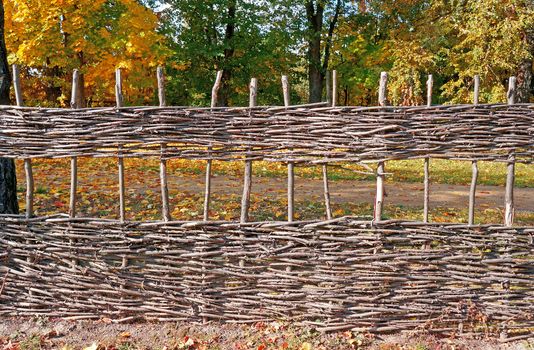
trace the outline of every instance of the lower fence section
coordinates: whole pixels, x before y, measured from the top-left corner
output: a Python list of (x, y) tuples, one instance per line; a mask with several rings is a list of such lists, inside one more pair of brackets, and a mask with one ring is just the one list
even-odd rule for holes
[(201, 222), (147, 222), (124, 223), (91, 219), (70, 219), (60, 216), (26, 220), (16, 216), (0, 216), (0, 317), (41, 315), (76, 319), (105, 317), (122, 321), (138, 319), (173, 321), (195, 321), (216, 320), (238, 322), (252, 322), (266, 320), (290, 320), (328, 330), (350, 329), (374, 332), (393, 332), (405, 330), (426, 330), (446, 334), (480, 332), (518, 337), (532, 335), (534, 328), (534, 228), (508, 228), (500, 226), (473, 226), (393, 221), (374, 223), (349, 217), (323, 222), (267, 223)]

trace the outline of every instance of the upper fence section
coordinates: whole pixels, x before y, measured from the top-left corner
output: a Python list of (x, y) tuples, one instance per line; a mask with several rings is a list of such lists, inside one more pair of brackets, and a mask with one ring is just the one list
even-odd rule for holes
[(119, 153), (124, 157), (149, 157), (232, 160), (246, 159), (305, 163), (309, 164), (342, 161), (370, 162), (400, 159), (429, 158), (499, 161), (509, 161), (510, 153), (514, 154), (516, 162), (531, 163), (534, 159), (534, 104), (455, 105), (410, 107), (327, 107), (323, 104), (303, 106), (235, 108), (142, 107), (83, 109), (55, 109), (0, 106), (0, 156), (14, 158), (89, 156), (113, 156)]

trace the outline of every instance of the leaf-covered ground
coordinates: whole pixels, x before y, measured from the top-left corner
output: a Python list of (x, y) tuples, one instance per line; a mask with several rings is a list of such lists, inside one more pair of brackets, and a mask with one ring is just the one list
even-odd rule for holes
[(377, 336), (349, 331), (333, 333), (322, 333), (310, 327), (299, 327), (282, 322), (260, 323), (245, 325), (210, 323), (204, 325), (179, 323), (155, 323), (115, 324), (106, 319), (95, 321), (74, 322), (42, 319), (25, 320), (17, 319), (0, 320), (0, 350), (26, 350), (53, 349), (72, 350), (76, 349), (91, 350), (131, 350), (135, 349), (196, 350), (328, 350), (355, 349), (398, 350), (455, 350), (534, 349), (534, 342), (522, 341), (506, 344), (493, 339), (486, 338), (482, 335), (477, 338), (439, 338), (423, 332), (418, 332), (410, 334)]
[[(78, 208), (80, 215), (113, 218), (118, 217), (117, 160), (112, 158), (79, 158), (79, 199)], [(161, 218), (161, 203), (159, 177), (159, 163), (157, 159), (126, 159), (126, 210), (128, 219), (141, 220), (156, 220)], [(176, 220), (198, 220), (202, 217), (203, 197), (203, 174), (205, 170), (205, 161), (172, 160), (168, 162), (172, 216)], [(35, 210), (37, 215), (45, 215), (67, 211), (69, 198), (70, 164), (68, 159), (34, 159), (35, 197)], [(287, 168), (281, 163), (254, 162), (254, 177), (264, 179), (262, 187), (253, 189), (251, 212), (251, 220), (286, 220), (287, 204), (284, 186)], [(222, 187), (214, 188), (211, 204), (210, 219), (238, 220), (241, 204), (241, 180), (243, 169), (243, 162), (214, 162), (213, 175), (221, 178)], [(471, 166), (469, 162), (431, 160), (431, 184), (466, 185), (471, 182)], [(403, 191), (405, 184), (423, 183), (423, 164), (421, 160), (387, 162), (386, 189), (394, 187)], [(329, 167), (329, 178), (333, 187), (338, 183), (354, 181), (354, 187), (375, 178), (370, 169), (357, 165), (343, 164)], [(389, 218), (422, 219), (422, 194), (413, 194), (406, 188), (407, 196), (417, 196), (417, 201), (406, 199), (406, 203), (386, 204), (385, 216)], [(326, 215), (322, 195), (308, 196), (297, 193), (296, 218), (305, 220), (322, 218)], [(467, 205), (443, 202), (441, 206), (431, 206), (430, 219), (436, 222), (467, 222)], [(361, 216), (372, 216), (372, 198), (368, 200), (356, 199), (332, 203), (334, 216), (352, 215)], [(505, 164), (479, 162), (479, 184), (484, 185), (503, 185), (506, 177)], [(494, 223), (503, 221), (502, 202), (495, 205), (478, 205), (476, 217), (478, 223)], [(320, 167), (296, 167), (297, 182), (315, 182), (320, 193), (322, 174)], [(516, 185), (520, 188), (534, 188), (534, 166), (518, 164), (516, 171)], [(24, 193), (25, 189), (23, 163), (17, 162), (20, 205), (24, 209)], [(534, 213), (527, 211), (517, 211), (515, 223), (520, 224), (534, 224)], [(268, 182), (280, 184), (270, 188)], [(179, 176), (181, 181), (171, 182)], [(224, 181), (233, 177), (234, 181)]]

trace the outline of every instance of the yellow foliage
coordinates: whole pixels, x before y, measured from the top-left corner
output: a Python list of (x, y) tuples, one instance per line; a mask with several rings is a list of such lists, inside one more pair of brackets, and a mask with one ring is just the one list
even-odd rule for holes
[(158, 18), (153, 11), (141, 5), (135, 0), (121, 0), (117, 1), (101, 0), (5, 0), (5, 10), (6, 42), (10, 63), (18, 63), (21, 67), (25, 99), (29, 104), (48, 105), (65, 104), (70, 94), (70, 77), (73, 69), (79, 69), (83, 75), (86, 101), (93, 105), (103, 105), (113, 100), (114, 72), (117, 67), (125, 68), (123, 89), (126, 101), (132, 104), (149, 103), (154, 95), (153, 91), (155, 83), (155, 67), (164, 63), (167, 52), (164, 43), (164, 37), (157, 32)]

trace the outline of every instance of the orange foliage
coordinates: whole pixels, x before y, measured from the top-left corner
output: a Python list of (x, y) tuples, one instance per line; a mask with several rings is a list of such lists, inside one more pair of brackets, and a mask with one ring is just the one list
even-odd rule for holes
[(125, 78), (124, 89), (127, 102), (135, 105), (152, 101), (156, 66), (162, 64), (167, 54), (163, 36), (157, 33), (158, 19), (155, 13), (133, 0), (109, 1), (105, 0), (5, 0), (5, 11), (6, 41), (10, 63), (16, 63), (21, 66), (25, 99), (29, 105), (68, 105), (70, 90), (70, 77), (73, 69), (79, 69), (84, 78), (86, 102), (90, 105), (105, 105), (113, 101), (114, 85), (114, 70), (119, 67), (125, 70)]

